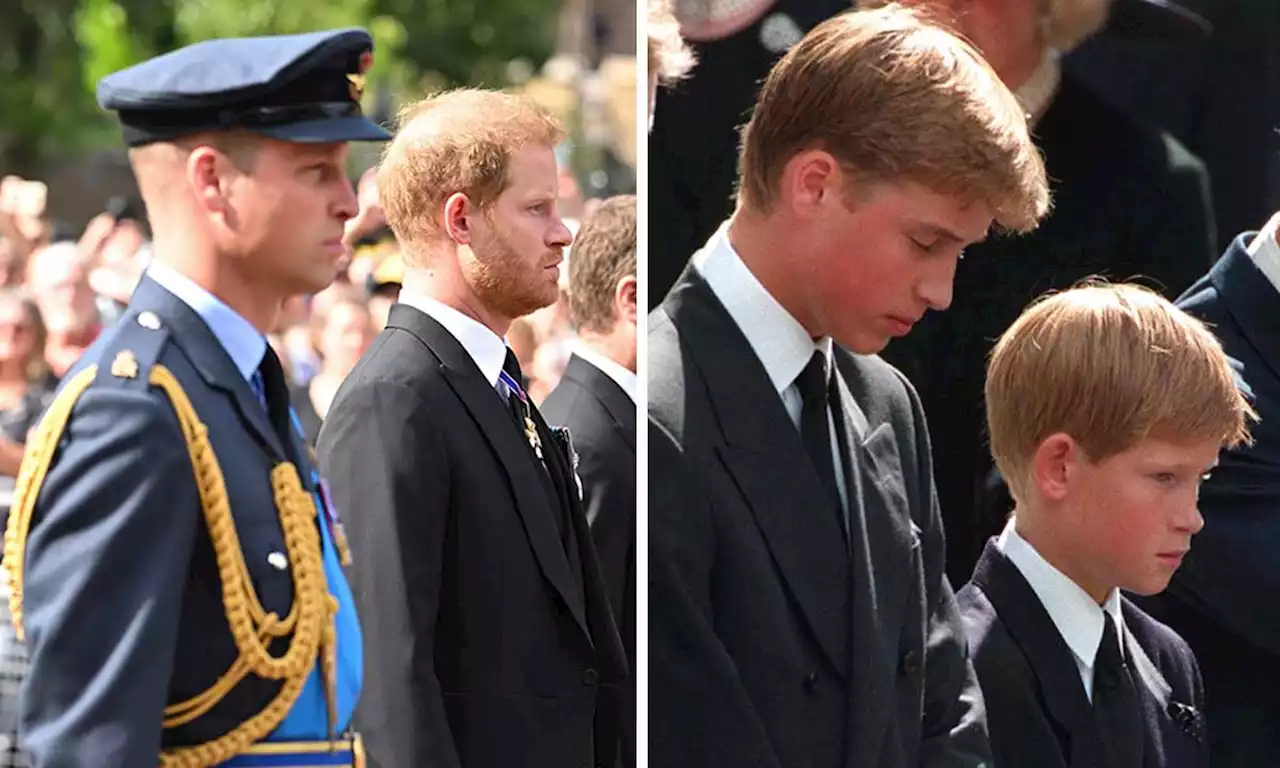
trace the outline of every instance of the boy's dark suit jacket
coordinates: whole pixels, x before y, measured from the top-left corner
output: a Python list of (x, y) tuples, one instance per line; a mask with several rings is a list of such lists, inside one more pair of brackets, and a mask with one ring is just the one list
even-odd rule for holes
[(1166, 592), (1140, 602), (1147, 611), (1180, 633), (1197, 653), (1204, 675), (1210, 716), (1213, 768), (1252, 768), (1276, 764), (1280, 743), (1280, 600), (1280, 474), (1280, 326), (1276, 314), (1280, 296), (1246, 252), (1256, 233), (1239, 235), (1212, 270), (1177, 300), (1180, 307), (1209, 324), (1235, 367), (1242, 387), (1262, 419), (1251, 427), (1254, 445), (1221, 452), (1218, 465), (1201, 488), (1199, 504), (1206, 523)]
[(943, 574), (943, 531), (931, 480), (927, 426), (913, 390), (901, 375), (876, 357), (856, 357), (836, 347), (844, 431), (854, 466), (848, 473), (850, 543), (847, 547), (838, 508), (828, 500), (793, 422), (749, 342), (700, 275), (689, 269), (650, 321), (650, 462), (649, 738), (651, 765), (750, 768), (938, 768), (990, 765), (981, 694), (967, 656), (953, 594)]
[[(578, 472), (582, 483), (584, 505), (599, 558), (604, 584), (632, 671), (635, 667), (636, 606), (635, 602), (636, 532), (636, 404), (612, 378), (584, 359), (573, 354), (560, 382), (543, 404), (541, 411), (549, 424), (568, 427), (579, 459)], [(636, 757), (634, 684), (629, 684), (623, 723), (622, 765), (634, 766)]]
[[(974, 663), (987, 705), (990, 736), (997, 768), (1108, 768), (1108, 759), (1073, 655), (1030, 585), (991, 540), (988, 544), (970, 581), (957, 596)], [(1178, 635), (1122, 597), (1126, 650), (1139, 691), (1145, 727), (1144, 766), (1109, 766), (1109, 768), (1202, 768), (1208, 765), (1208, 747), (1204, 716), (1204, 695), (1199, 670), (1190, 648)]]
[[(341, 387), (322, 427), (318, 453), (347, 526), (353, 555), (352, 587), (363, 624), (365, 644), (365, 686), (355, 723), (365, 737), (371, 766), (385, 768), (529, 768), (611, 765), (615, 757), (627, 663), (610, 611), (595, 552), (568, 463), (535, 408), (533, 413), (557, 497), (568, 509), (555, 509), (538, 473), (542, 471), (499, 394), (453, 335), (423, 312), (400, 303), (392, 308), (387, 326)], [(571, 569), (556, 516), (566, 511), (581, 559), (580, 574)]]

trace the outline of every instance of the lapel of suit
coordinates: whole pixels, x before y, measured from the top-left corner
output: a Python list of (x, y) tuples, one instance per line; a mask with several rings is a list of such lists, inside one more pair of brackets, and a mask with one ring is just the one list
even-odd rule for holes
[(585, 391), (600, 402), (623, 437), (626, 444), (634, 453), (636, 442), (636, 405), (622, 388), (611, 378), (595, 366), (576, 355), (572, 355), (566, 367), (564, 378), (577, 384)]
[[(918, 557), (919, 536), (913, 530), (903, 495), (896, 504), (888, 495), (901, 490), (902, 469), (898, 460), (891, 426), (885, 422), (871, 429), (847, 379), (862, 393), (864, 381), (853, 364), (840, 365), (842, 353), (837, 353), (838, 374), (835, 379), (841, 403), (840, 413), (834, 415), (843, 424), (837, 433), (848, 461), (845, 471), (848, 506), (848, 529), (852, 592), (852, 693), (854, 702), (888, 701), (894, 693), (898, 668), (899, 632), (904, 618), (903, 613)], [(892, 711), (890, 707), (856, 706), (852, 745), (879, 744)]]
[(1247, 246), (1255, 235), (1247, 232), (1237, 237), (1211, 270), (1209, 279), (1223, 297), (1226, 310), (1234, 317), (1242, 332), (1270, 368), (1274, 377), (1280, 377), (1280, 326), (1275, 322), (1274, 309), (1280, 297), (1266, 276), (1259, 270), (1247, 251)]
[(971, 579), (989, 599), (1014, 642), (1020, 647), (1039, 685), (1038, 689), (1046, 714), (1059, 726), (1054, 730), (1065, 735), (1063, 747), (1071, 768), (1092, 768), (1109, 765), (1110, 759), (1095, 720), (1092, 707), (1085, 692), (1074, 656), (1035, 593), (1014, 565), (989, 540)]
[(719, 459), (738, 488), (763, 537), (781, 577), (834, 670), (843, 678), (848, 674), (849, 594), (849, 560), (837, 514), (823, 490), (818, 472), (809, 461), (798, 432), (754, 350), (701, 277), (689, 269), (666, 305), (689, 347), (690, 358), (707, 384), (711, 406), (725, 441), (718, 449)]
[[(530, 458), (522, 436), (513, 425), (506, 405), (492, 384), (486, 381), (468, 352), (445, 328), (421, 311), (404, 305), (394, 305), (387, 326), (400, 328), (417, 336), (439, 359), (444, 377), (478, 425), (500, 461), (510, 481), (516, 507), (541, 570), (566, 604), (585, 635), (590, 638), (583, 602), (575, 585), (563, 547), (558, 538), (554, 515), (537, 473), (541, 471)], [(544, 450), (555, 450), (550, 446), (544, 446)]]
[(290, 461), (289, 456), (269, 421), (267, 414), (250, 387), (212, 331), (199, 315), (185, 303), (145, 275), (130, 301), (130, 314), (142, 310), (151, 310), (170, 326), (172, 339), (181, 349), (207, 384), (224, 392), (231, 399), (240, 418), (277, 462)]
[[(1188, 719), (1203, 717), (1190, 707), (1174, 700), (1172, 686), (1129, 629), (1142, 619), (1134, 615), (1134, 607), (1127, 598), (1123, 598), (1123, 610), (1126, 626), (1124, 641), (1139, 696), (1145, 728), (1144, 768), (1175, 768), (1184, 764), (1183, 753), (1194, 753), (1198, 748), (1193, 725)], [(1183, 722), (1176, 721), (1174, 716), (1183, 718)]]

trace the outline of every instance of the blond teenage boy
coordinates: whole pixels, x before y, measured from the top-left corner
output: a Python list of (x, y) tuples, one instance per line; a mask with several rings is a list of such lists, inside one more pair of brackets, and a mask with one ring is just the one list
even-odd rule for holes
[(1219, 449), (1249, 440), (1246, 422), (1254, 415), (1238, 390), (1223, 350), (1204, 325), (1140, 286), (1091, 284), (1048, 297), (1029, 308), (1000, 339), (989, 362), (986, 395), (991, 450), (1012, 491), (1017, 507), (1002, 535), (989, 541), (970, 583), (957, 596), (988, 713), (990, 735), (997, 766), (1052, 768), (1089, 764), (1116, 768), (1204, 766), (1208, 760), (1200, 672), (1190, 649), (1180, 637), (1121, 596), (1120, 589), (1147, 595), (1164, 590), (1203, 523), (1196, 504), (1200, 482), (1216, 463)]

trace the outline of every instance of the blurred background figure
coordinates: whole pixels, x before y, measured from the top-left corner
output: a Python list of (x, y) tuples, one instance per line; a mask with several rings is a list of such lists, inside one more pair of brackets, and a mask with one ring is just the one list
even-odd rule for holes
[(318, 371), (304, 384), (298, 384), (296, 374), (291, 399), (307, 443), (314, 447), (325, 415), (340, 385), (370, 345), (379, 330), (375, 325), (369, 305), (362, 293), (348, 286), (339, 286), (318, 295), (328, 298), (322, 303), (318, 302), (311, 319), (317, 331), (315, 338), (315, 350), (320, 361)]
[(60, 378), (79, 358), (83, 352), (97, 337), (103, 326), (95, 294), (88, 280), (88, 260), (74, 242), (60, 242), (37, 249), (30, 257), (27, 276), (31, 291), (47, 331), (47, 336), (43, 352), (45, 361), (54, 376)]
[(44, 360), (43, 352), (46, 334), (37, 306), (27, 293), (19, 288), (0, 288), (0, 476), (11, 478), (16, 477), (27, 435), (51, 399), (56, 384)]
[(679, 23), (671, 11), (671, 0), (648, 0), (646, 33), (647, 41), (648, 128), (652, 131), (658, 87), (674, 85), (690, 71), (696, 62), (693, 53), (681, 37)]

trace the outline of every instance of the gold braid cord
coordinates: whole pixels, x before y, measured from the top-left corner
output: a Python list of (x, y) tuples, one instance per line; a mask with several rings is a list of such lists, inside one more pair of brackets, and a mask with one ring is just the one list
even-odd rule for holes
[[(165, 708), (163, 726), (170, 729), (190, 722), (209, 711), (248, 674), (285, 682), (276, 697), (261, 711), (214, 741), (162, 753), (159, 763), (167, 768), (192, 768), (215, 765), (236, 756), (272, 732), (287, 715), (319, 658), (328, 682), (335, 676), (334, 661), (336, 601), (328, 594), (313, 498), (302, 488), (295, 466), (284, 462), (273, 468), (271, 480), (293, 578), (294, 604), (286, 618), (265, 611), (253, 587), (230, 510), (224, 478), (208, 437), (208, 432), (175, 376), (158, 364), (150, 371), (150, 383), (166, 392), (178, 416), (187, 445), (222, 584), (223, 605), (239, 656), (227, 672), (202, 694)], [(23, 638), (22, 609), (25, 544), (37, 496), (75, 403), (96, 378), (96, 365), (74, 376), (51, 406), (28, 443), (16, 483), (13, 505), (4, 540), (4, 568), (13, 620), (19, 638)], [(272, 656), (268, 648), (273, 640), (293, 634), (284, 656)]]

